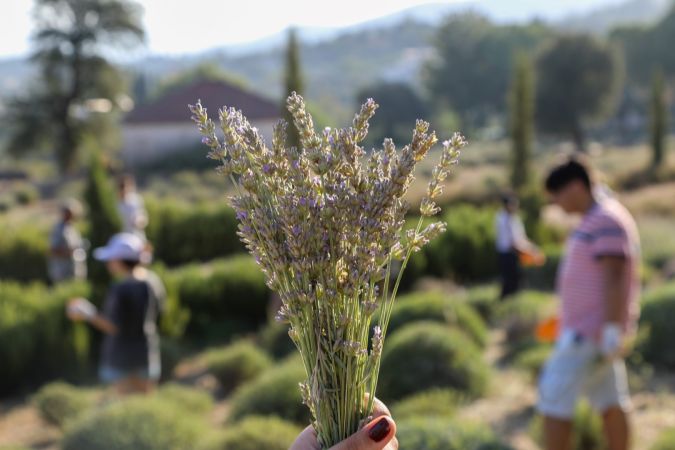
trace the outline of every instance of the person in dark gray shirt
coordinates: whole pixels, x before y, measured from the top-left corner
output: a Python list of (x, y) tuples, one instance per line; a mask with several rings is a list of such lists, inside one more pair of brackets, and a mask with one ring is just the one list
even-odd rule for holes
[(164, 286), (156, 275), (142, 266), (147, 259), (145, 252), (145, 242), (137, 236), (130, 233), (119, 233), (111, 238), (107, 245), (95, 250), (94, 257), (105, 262), (110, 272), (117, 281), (110, 287), (101, 313), (86, 299), (73, 299), (68, 305), (68, 315), (74, 320), (85, 320), (105, 333), (102, 347), (99, 377), (103, 382), (114, 384), (119, 393), (148, 392), (153, 389), (160, 375), (160, 360), (159, 337), (157, 330), (157, 321), (166, 297)]

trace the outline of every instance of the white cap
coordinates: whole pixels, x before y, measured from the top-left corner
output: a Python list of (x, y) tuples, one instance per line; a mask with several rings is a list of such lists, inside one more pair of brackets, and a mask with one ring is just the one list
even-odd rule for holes
[(93, 252), (94, 258), (101, 261), (122, 260), (138, 261), (142, 263), (149, 263), (150, 256), (146, 249), (145, 241), (137, 235), (131, 233), (121, 232), (111, 237), (106, 246), (97, 248)]

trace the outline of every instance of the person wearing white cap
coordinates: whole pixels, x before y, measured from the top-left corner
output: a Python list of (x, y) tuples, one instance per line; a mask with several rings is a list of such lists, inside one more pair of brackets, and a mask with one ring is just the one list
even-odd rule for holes
[(166, 298), (166, 294), (163, 284), (155, 274), (143, 267), (149, 260), (144, 240), (133, 233), (119, 233), (112, 237), (106, 246), (95, 249), (93, 254), (95, 259), (105, 262), (109, 271), (115, 280), (108, 292), (101, 312), (88, 300), (81, 298), (73, 299), (68, 303), (67, 314), (73, 320), (86, 321), (105, 334), (102, 346), (99, 374), (101, 381), (114, 385), (119, 394), (151, 392), (159, 378), (161, 369), (157, 320)]

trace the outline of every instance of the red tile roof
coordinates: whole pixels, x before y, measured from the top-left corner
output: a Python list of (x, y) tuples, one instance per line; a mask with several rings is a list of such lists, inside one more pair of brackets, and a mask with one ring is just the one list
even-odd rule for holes
[(242, 110), (245, 116), (250, 120), (275, 119), (280, 117), (280, 108), (278, 104), (225, 82), (221, 81), (199, 81), (189, 85), (170, 92), (151, 103), (138, 106), (126, 116), (125, 123), (131, 124), (150, 123), (168, 123), (185, 122), (190, 120), (190, 113), (187, 104), (193, 104), (200, 99), (212, 118), (217, 121), (217, 111), (224, 106), (232, 106)]

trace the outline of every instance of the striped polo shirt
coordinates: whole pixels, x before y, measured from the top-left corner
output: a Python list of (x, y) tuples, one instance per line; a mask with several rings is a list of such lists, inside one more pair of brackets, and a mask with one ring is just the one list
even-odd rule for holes
[(557, 280), (557, 289), (561, 302), (561, 321), (562, 329), (573, 330), (590, 339), (598, 339), (605, 321), (605, 306), (603, 274), (600, 258), (604, 256), (620, 256), (626, 259), (625, 289), (626, 297), (623, 301), (621, 322), (625, 332), (630, 333), (635, 331), (639, 314), (639, 306), (640, 284), (639, 280), (640, 246), (637, 227), (630, 213), (615, 199), (607, 199), (594, 205), (584, 216), (580, 224), (569, 237), (566, 244), (565, 255), (560, 265)]

